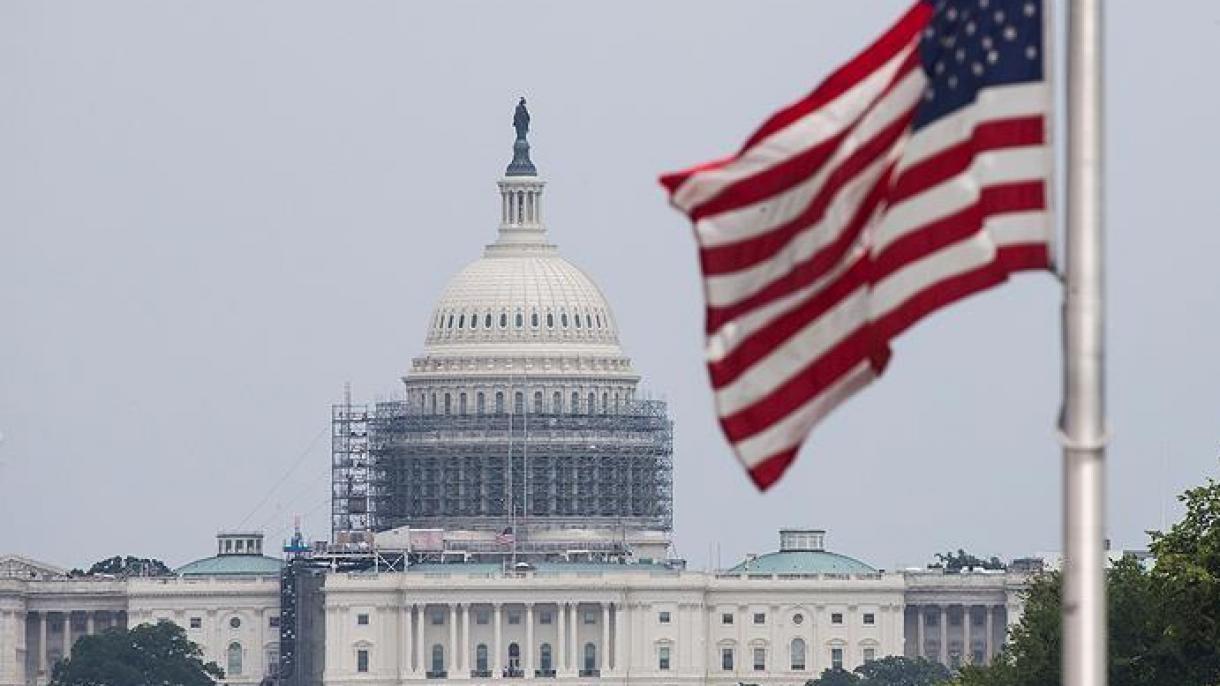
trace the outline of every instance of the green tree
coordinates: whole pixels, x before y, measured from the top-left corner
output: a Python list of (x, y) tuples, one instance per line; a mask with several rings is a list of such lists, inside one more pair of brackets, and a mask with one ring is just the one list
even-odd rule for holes
[(859, 686), (860, 682), (860, 678), (852, 672), (839, 668), (826, 668), (819, 677), (806, 682), (806, 686)]
[(71, 570), (70, 576), (76, 577), (85, 576), (106, 575), (118, 577), (143, 576), (169, 576), (173, 573), (162, 561), (152, 558), (139, 558), (132, 556), (115, 556), (95, 562), (87, 571), (76, 569)]
[(143, 624), (128, 630), (109, 629), (99, 634), (82, 637), (74, 646), (70, 657), (57, 663), (53, 670), (51, 686), (214, 686), (225, 674), (214, 662), (203, 663), (201, 647), (187, 639), (185, 631), (171, 622), (163, 620), (154, 625)]
[(853, 671), (860, 677), (859, 686), (935, 686), (949, 680), (951, 673), (944, 665), (921, 658), (913, 659), (897, 656), (891, 656), (864, 663)]
[[(1157, 562), (1150, 572), (1133, 556), (1120, 560), (1107, 571), (1109, 683), (1113, 686), (1214, 686), (1220, 683), (1220, 485), (1210, 479), (1205, 486), (1189, 490), (1179, 498), (1186, 506), (1186, 516), (1166, 533), (1152, 532), (1151, 552)], [(1054, 686), (1059, 683), (1061, 652), (1061, 578), (1056, 572), (1037, 577), (1029, 589), (1022, 621), (1012, 630), (1007, 647), (990, 667), (964, 667), (954, 683), (964, 686)]]

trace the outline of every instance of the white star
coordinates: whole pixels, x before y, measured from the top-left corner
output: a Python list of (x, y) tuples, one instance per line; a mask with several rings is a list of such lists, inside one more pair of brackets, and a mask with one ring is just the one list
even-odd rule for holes
[(964, 62), (965, 52), (963, 49), (959, 48), (955, 54), (956, 61), (960, 63)]
[(947, 17), (949, 21), (955, 21), (957, 17), (957, 9), (954, 7), (950, 7), (947, 12)]
[(981, 40), (981, 44), (984, 49), (991, 49), (993, 42), (990, 36), (984, 36)]
[(930, 101), (935, 100), (935, 91), (930, 85), (925, 91), (924, 96), (925, 100)]
[(941, 74), (945, 71), (945, 66), (943, 61), (938, 61), (935, 65), (935, 71), (937, 75)]
[(1028, 59), (1036, 59), (1038, 52), (1037, 48), (1033, 45), (1029, 45), (1026, 49), (1025, 53)]
[(1026, 16), (1032, 17), (1036, 12), (1036, 8), (1035, 4), (1031, 2), (1027, 2), (1024, 6), (1024, 12)]
[(978, 62), (973, 62), (971, 68), (973, 72), (976, 76), (982, 76), (984, 69), (982, 64)]
[(979, 0), (979, 7), (983, 9), (985, 9), (990, 5), (989, 0)]
[(1016, 28), (1010, 25), (1005, 27), (1003, 33), (1006, 40), (1013, 41), (1017, 37), (1017, 33)]
[(1003, 10), (997, 10), (994, 15), (995, 23), (999, 24), (1003, 24), (1005, 19), (1005, 15)]
[(967, 35), (973, 35), (976, 29), (976, 24), (972, 21), (965, 24), (965, 31)]
[(998, 51), (992, 50), (987, 53), (987, 59), (988, 63), (993, 64), (997, 63), (998, 59)]
[(948, 84), (951, 90), (956, 88), (957, 82), (957, 78), (955, 75), (951, 75), (948, 79)]

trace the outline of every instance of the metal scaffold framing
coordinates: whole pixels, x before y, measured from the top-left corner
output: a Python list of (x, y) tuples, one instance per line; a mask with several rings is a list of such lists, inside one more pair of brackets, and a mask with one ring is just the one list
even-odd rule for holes
[(672, 529), (672, 424), (664, 401), (632, 399), (617, 407), (581, 412), (542, 411), (463, 414), (429, 413), (404, 401), (378, 403), (371, 408), (351, 404), (350, 396), (333, 408), (333, 532), (378, 531), (399, 527), (497, 529), (535, 522), (561, 527), (641, 528), (667, 530)]

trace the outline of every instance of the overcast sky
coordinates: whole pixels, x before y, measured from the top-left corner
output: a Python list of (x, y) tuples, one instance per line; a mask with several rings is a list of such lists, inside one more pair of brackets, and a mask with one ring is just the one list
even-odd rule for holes
[[(72, 566), (117, 553), (157, 556), (174, 565), (211, 554), (216, 529), (261, 526), (277, 544), (300, 513), (311, 539), (328, 535), (329, 407), (349, 380), (359, 401), (391, 397), (422, 342), (431, 307), (448, 279), (495, 237), (499, 207), (495, 182), (511, 156), (513, 105), (523, 93), (531, 101), (533, 158), (547, 181), (548, 226), (562, 253), (596, 279), (615, 309), (625, 347), (652, 393), (668, 398), (675, 420), (676, 552), (698, 565), (774, 549), (780, 525), (825, 526), (830, 547), (886, 568), (925, 562), (934, 551), (958, 547), (1007, 557), (1060, 548), (1060, 456), (1053, 429), (1059, 402), (1059, 289), (1049, 274), (1026, 275), (920, 323), (899, 341), (887, 375), (819, 426), (782, 484), (759, 496), (731, 457), (715, 423), (701, 353), (701, 306), (693, 241), (684, 218), (667, 206), (655, 176), (732, 151), (769, 112), (801, 95), (898, 16), (906, 0), (863, 2), (231, 2), (9, 2), (0, 3), (0, 448), (0, 550)], [(1178, 514), (1171, 495), (1216, 474), (1220, 452), (1220, 213), (1216, 166), (1220, 129), (1220, 10), (1215, 1), (1107, 2), (1109, 359), (1109, 533), (1116, 546), (1142, 547), (1145, 531)]]

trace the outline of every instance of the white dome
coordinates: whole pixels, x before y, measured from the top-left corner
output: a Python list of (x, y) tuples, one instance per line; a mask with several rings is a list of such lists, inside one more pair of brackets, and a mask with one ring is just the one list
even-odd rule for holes
[(433, 312), (425, 344), (428, 352), (459, 352), (458, 348), (504, 344), (518, 349), (536, 344), (552, 349), (618, 346), (617, 332), (611, 310), (600, 290), (586, 274), (563, 258), (553, 249), (515, 249), (498, 254), (495, 246), (490, 246), (487, 256), (469, 264), (451, 279)]

